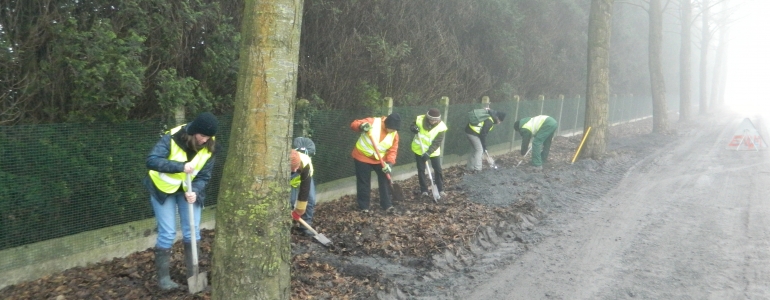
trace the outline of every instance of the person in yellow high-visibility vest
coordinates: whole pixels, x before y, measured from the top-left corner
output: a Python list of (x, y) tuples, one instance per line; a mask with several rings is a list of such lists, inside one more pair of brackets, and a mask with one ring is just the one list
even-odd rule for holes
[[(159, 287), (164, 290), (179, 288), (178, 284), (171, 280), (169, 273), (171, 250), (176, 234), (176, 214), (178, 210), (183, 236), (184, 251), (188, 278), (192, 276), (193, 269), (191, 239), (200, 240), (200, 216), (205, 196), (205, 188), (211, 176), (215, 161), (214, 156), (216, 145), (214, 136), (218, 127), (218, 121), (213, 114), (206, 112), (199, 115), (191, 122), (171, 129), (162, 136), (147, 156), (146, 165), (149, 171), (142, 184), (150, 191), (150, 201), (156, 218), (158, 233), (155, 248), (155, 262)], [(194, 218), (195, 228), (195, 236), (191, 235), (189, 218)], [(187, 208), (189, 202), (194, 204), (194, 216), (190, 216)], [(188, 174), (191, 178), (191, 190), (183, 184)]]
[(441, 115), (439, 109), (432, 108), (424, 115), (417, 116), (415, 122), (410, 126), (410, 130), (415, 134), (411, 147), (415, 155), (415, 160), (417, 165), (418, 179), (422, 196), (429, 196), (425, 175), (426, 162), (430, 161), (433, 171), (433, 178), (437, 188), (441, 195), (444, 196), (443, 187), (443, 178), (441, 164), (440, 165), (441, 144), (444, 138), (447, 127), (441, 119)]
[(543, 163), (547, 162), (551, 144), (558, 126), (558, 122), (552, 117), (545, 115), (541, 115), (533, 117), (526, 117), (519, 120), (514, 123), (514, 130), (522, 136), (522, 143), (520, 149), (521, 155), (525, 155), (529, 147), (530, 139), (532, 142), (531, 152), (532, 156), (531, 162), (535, 169), (542, 169)]
[(487, 143), (486, 138), (489, 132), (493, 129), (495, 125), (499, 124), (505, 119), (506, 115), (504, 112), (487, 109), (489, 115), (483, 121), (476, 123), (469, 122), (465, 129), (466, 136), (471, 144), (472, 150), (468, 157), (468, 161), (466, 166), (466, 170), (472, 173), (477, 172), (482, 170), (482, 158), (485, 151), (487, 151)]
[[(302, 218), (307, 224), (312, 226), (315, 205), (316, 201), (315, 196), (315, 185), (313, 179), (314, 170), (310, 156), (305, 153), (292, 149), (290, 152), (290, 162), (291, 176), (290, 183), (291, 187), (290, 204), (294, 209), (294, 213)], [(299, 226), (299, 231), (308, 236), (315, 235), (305, 227)]]

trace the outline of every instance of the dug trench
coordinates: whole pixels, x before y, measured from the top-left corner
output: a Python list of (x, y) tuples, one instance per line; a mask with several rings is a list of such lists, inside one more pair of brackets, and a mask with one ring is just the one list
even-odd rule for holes
[[(396, 211), (388, 214), (377, 208), (377, 192), (373, 191), (373, 210), (366, 214), (356, 210), (354, 195), (317, 205), (314, 226), (334, 243), (333, 247), (324, 247), (310, 237), (292, 234), (292, 299), (454, 299), (461, 289), (470, 288), (494, 270), (511, 263), (532, 244), (556, 233), (547, 225), (570, 221), (567, 212), (580, 210), (584, 204), (605, 194), (614, 187), (637, 162), (657, 149), (675, 141), (676, 134), (651, 134), (651, 120), (611, 126), (607, 155), (599, 160), (585, 159), (569, 164), (580, 141), (578, 137), (555, 137), (548, 162), (542, 170), (535, 170), (526, 162), (516, 167), (523, 157), (517, 152), (497, 157), (498, 169), (469, 174), (460, 167), (447, 168), (444, 173), (446, 195), (436, 205), (431, 198), (420, 196), (416, 177), (400, 183), (406, 194), (405, 200), (395, 204)], [(173, 250), (172, 279), (182, 284), (183, 288), (163, 292), (157, 286), (151, 248), (126, 257), (72, 269), (35, 280), (6, 287), (0, 290), (1, 299), (210, 299), (210, 290), (191, 296), (184, 285), (186, 281), (181, 244), (177, 243)], [(202, 231), (200, 271), (210, 274), (211, 254), (214, 231)]]

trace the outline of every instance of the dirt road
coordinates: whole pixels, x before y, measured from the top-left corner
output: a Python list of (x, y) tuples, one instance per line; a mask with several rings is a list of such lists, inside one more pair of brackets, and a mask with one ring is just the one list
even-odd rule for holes
[(499, 271), (455, 288), (454, 298), (465, 299), (770, 299), (770, 196), (770, 161), (767, 151), (732, 151), (724, 149), (742, 118), (731, 114), (711, 121), (699, 121), (679, 129), (675, 139), (659, 145), (659, 149), (642, 158), (631, 167), (617, 186), (604, 196), (556, 212), (548, 217), (560, 221), (543, 224), (544, 237)]

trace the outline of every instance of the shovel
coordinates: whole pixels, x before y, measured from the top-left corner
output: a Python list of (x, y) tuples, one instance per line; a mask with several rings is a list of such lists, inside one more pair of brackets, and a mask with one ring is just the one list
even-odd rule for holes
[(314, 238), (324, 246), (330, 246), (334, 244), (324, 235), (319, 233), (303, 220), (300, 215), (293, 211), (292, 212), (292, 218), (297, 221), (314, 234)]
[[(404, 200), (403, 191), (399, 184), (394, 184), (391, 177), (390, 173), (385, 173), (386, 177), (387, 177), (392, 198), (393, 202), (400, 202)], [(380, 161), (381, 165), (384, 169), (385, 165), (384, 159), (379, 156), (378, 148), (377, 145), (371, 135), (366, 134), (369, 138), (371, 142), (374, 149), (374, 154), (376, 159)], [(382, 188), (384, 187), (379, 187)]]
[(498, 169), (498, 167), (495, 163), (494, 159), (489, 155), (487, 150), (485, 150), (484, 153), (486, 155), (486, 159), (488, 163), (492, 169)]
[[(193, 276), (187, 279), (188, 285), (188, 289), (191, 294), (195, 294), (204, 290), (207, 286), (207, 272), (199, 273), (199, 266), (197, 249), (197, 239), (195, 231), (195, 224), (193, 203), (188, 203), (188, 213), (189, 225), (191, 233), (190, 237), (193, 267), (192, 272)], [(188, 191), (192, 191), (191, 179), (189, 174), (186, 174), (185, 182), (188, 188)]]
[[(440, 198), (440, 194), (436, 185), (433, 179), (432, 174), (430, 167), (430, 165), (428, 161), (425, 162), (426, 165), (426, 169), (431, 183), (431, 189), (434, 202), (437, 203)], [(418, 144), (423, 152), (427, 151), (424, 149), (420, 139), (418, 133), (418, 136), (414, 136), (417, 140)]]
[(524, 156), (522, 156), (522, 160), (518, 162), (516, 166), (514, 167), (517, 167), (525, 160), (527, 155), (529, 155), (530, 151), (531, 151), (532, 147), (530, 146)]

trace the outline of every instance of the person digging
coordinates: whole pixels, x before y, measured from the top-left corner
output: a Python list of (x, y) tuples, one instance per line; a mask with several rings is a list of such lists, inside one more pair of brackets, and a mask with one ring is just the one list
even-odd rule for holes
[(543, 164), (547, 161), (552, 141), (558, 126), (558, 122), (552, 117), (545, 115), (538, 115), (540, 116), (522, 118), (514, 123), (514, 130), (522, 136), (522, 143), (520, 147), (521, 156), (524, 156), (529, 148), (530, 139), (532, 141), (531, 156), (531, 165), (537, 170), (541, 170)]
[(489, 132), (493, 129), (495, 125), (499, 124), (505, 120), (506, 113), (489, 109), (480, 109), (475, 111), (480, 111), (484, 112), (484, 117), (480, 120), (471, 120), (465, 128), (466, 135), (472, 147), (472, 152), (469, 154), (466, 169), (472, 173), (474, 173), (482, 170), (482, 159), (484, 154), (487, 150), (486, 138)]
[(432, 108), (424, 115), (417, 116), (415, 121), (410, 127), (410, 131), (414, 133), (415, 135), (411, 145), (411, 148), (415, 155), (415, 159), (417, 166), (418, 179), (421, 195), (425, 197), (429, 197), (428, 187), (425, 176), (426, 162), (430, 161), (432, 167), (434, 172), (433, 179), (441, 197), (444, 197), (442, 168), (440, 162), (441, 144), (444, 138), (447, 127), (441, 119), (441, 115), (438, 109)]
[[(291, 188), (290, 203), (293, 208), (295, 213), (300, 216), (307, 224), (312, 226), (312, 221), (314, 214), (314, 209), (316, 201), (315, 196), (315, 187), (313, 179), (313, 170), (312, 161), (309, 155), (297, 151), (293, 149), (290, 152), (291, 177), (290, 182)], [(306, 228), (301, 226), (298, 231), (307, 236), (314, 236), (315, 234)]]
[[(386, 174), (390, 174), (392, 166), (396, 163), (399, 139), (398, 130), (400, 129), (401, 117), (397, 112), (384, 117), (371, 117), (352, 121), (350, 129), (361, 134), (351, 153), (354, 160), (357, 193), (356, 198), (358, 209), (367, 214), (370, 208), (371, 178), (371, 171), (374, 170), (378, 177), (378, 181), (380, 200), (380, 207), (387, 212), (392, 209), (391, 193), (388, 187), (390, 183)], [(378, 144), (373, 145), (372, 141)]]

